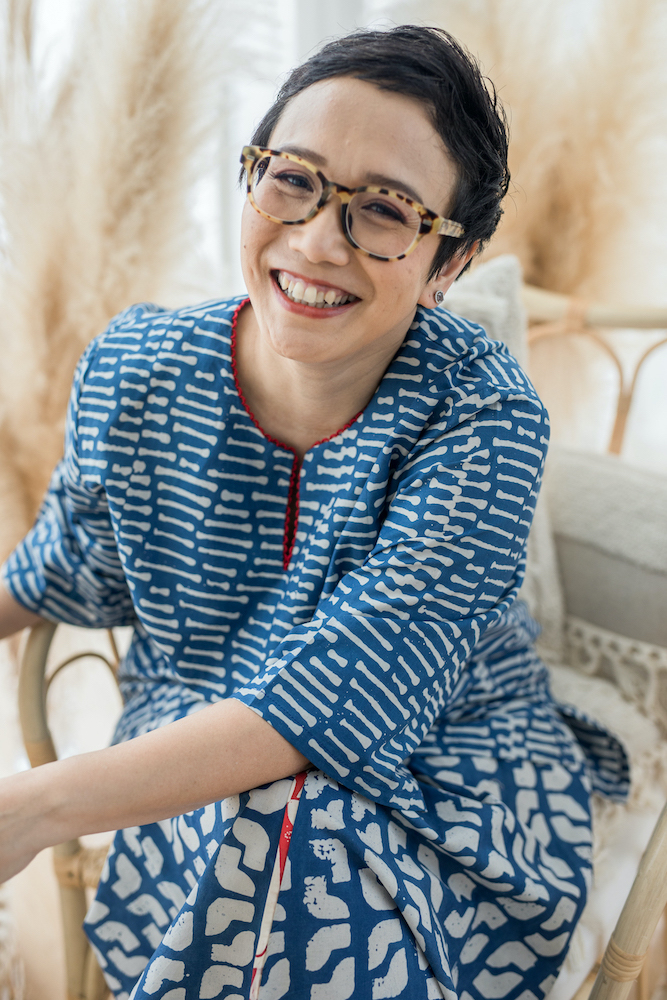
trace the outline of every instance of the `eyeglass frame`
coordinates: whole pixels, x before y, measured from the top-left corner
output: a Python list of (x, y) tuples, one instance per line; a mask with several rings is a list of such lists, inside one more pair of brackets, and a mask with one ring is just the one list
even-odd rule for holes
[[(383, 186), (367, 185), (351, 188), (329, 180), (316, 166), (306, 159), (294, 154), (257, 146), (243, 146), (240, 161), (246, 172), (248, 201), (263, 218), (281, 225), (300, 225), (311, 221), (322, 209), (333, 193), (341, 200), (341, 219), (343, 232), (348, 242), (363, 255), (382, 261), (397, 261), (403, 259), (413, 251), (423, 236), (435, 231), (439, 235), (460, 239), (466, 234), (463, 226), (459, 223), (441, 216), (401, 192)], [(395, 198), (409, 205), (420, 216), (420, 226), (407, 250), (398, 255), (386, 256), (375, 254), (358, 245), (349, 231), (347, 223), (349, 205), (355, 195), (364, 192), (376, 193)], [(259, 207), (253, 196), (252, 177), (257, 164), (266, 156), (278, 157), (302, 165), (318, 177), (322, 186), (322, 193), (317, 203), (302, 220), (284, 220), (270, 215)]]

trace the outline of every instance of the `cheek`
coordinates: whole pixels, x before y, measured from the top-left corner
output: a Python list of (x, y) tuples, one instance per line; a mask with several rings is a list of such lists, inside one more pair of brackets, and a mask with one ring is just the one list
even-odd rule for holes
[(243, 248), (246, 245), (250, 238), (253, 229), (255, 217), (257, 219), (257, 214), (252, 208), (248, 201), (246, 199), (241, 215), (241, 244)]
[[(376, 272), (374, 284), (381, 302), (391, 309), (398, 303), (410, 307), (416, 304), (423, 290), (425, 282), (424, 268), (419, 261), (411, 261), (409, 257), (399, 261), (384, 264), (385, 271), (381, 272)], [(378, 262), (379, 267), (384, 266)]]
[(251, 291), (251, 285), (254, 293), (258, 294), (259, 289), (258, 284), (269, 267), (265, 263), (267, 250), (271, 243), (271, 238), (275, 235), (272, 231), (275, 227), (269, 222), (259, 217), (259, 226), (251, 219), (248, 225), (243, 225), (241, 232), (240, 258), (241, 268), (248, 291)]
[(242, 255), (256, 256), (279, 235), (279, 230), (283, 228), (263, 218), (246, 201), (241, 218), (241, 251)]

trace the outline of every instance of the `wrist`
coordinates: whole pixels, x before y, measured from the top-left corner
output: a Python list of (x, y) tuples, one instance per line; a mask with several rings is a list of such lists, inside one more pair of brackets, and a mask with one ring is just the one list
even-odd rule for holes
[(77, 835), (73, 831), (71, 810), (68, 803), (68, 760), (44, 764), (26, 773), (26, 778), (29, 782), (29, 801), (26, 807), (26, 819), (31, 823), (31, 838), (38, 851), (70, 839)]
[(9, 865), (11, 870), (0, 881), (4, 880), (26, 865), (36, 854), (55, 841), (49, 839), (48, 829), (49, 825), (44, 812), (44, 790), (43, 776), (38, 773), (40, 769), (18, 772), (3, 779), (0, 783), (0, 856), (3, 866)]
[(47, 771), (59, 765), (49, 764), (31, 771), (21, 772), (2, 779), (0, 783), (0, 882), (7, 881), (28, 865), (37, 854), (45, 848), (70, 838), (71, 834), (64, 819), (65, 813), (60, 795), (53, 792)]

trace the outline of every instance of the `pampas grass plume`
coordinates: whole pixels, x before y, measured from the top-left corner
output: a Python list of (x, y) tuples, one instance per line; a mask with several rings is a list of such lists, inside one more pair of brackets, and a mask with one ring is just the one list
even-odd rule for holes
[(44, 91), (34, 59), (33, 30), (34, 12), (31, 0), (6, 0), (0, 8), (5, 69), (0, 78), (0, 202), (4, 248), (1, 276), (0, 352), (0, 557), (5, 554), (32, 522), (51, 471), (61, 453), (65, 407), (73, 370), (81, 350), (119, 310), (136, 301), (155, 300), (172, 305), (189, 297), (180, 279), (196, 242), (190, 203), (194, 184), (213, 154), (214, 126), (221, 112), (222, 81), (248, 53), (236, 43), (245, 17), (241, 1), (222, 3), (217, 0), (85, 0), (71, 56), (53, 96)]
[(510, 165), (514, 182), (499, 231), (486, 255), (513, 252), (520, 257), (527, 281), (552, 290), (610, 301), (665, 301), (664, 282), (655, 255), (664, 259), (667, 200), (664, 196), (667, 155), (667, 61), (664, 56), (667, 39), (667, 7), (663, 0), (577, 0), (558, 3), (529, 0), (413, 0), (382, 5), (382, 12), (401, 20), (420, 20), (446, 28), (471, 50), (495, 84), (511, 120)]

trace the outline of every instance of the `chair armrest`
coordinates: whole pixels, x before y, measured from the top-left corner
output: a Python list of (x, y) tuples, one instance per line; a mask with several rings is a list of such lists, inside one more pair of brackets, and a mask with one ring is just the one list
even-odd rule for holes
[[(68, 996), (88, 999), (104, 997), (108, 992), (82, 927), (87, 908), (85, 886), (95, 884), (102, 866), (106, 849), (84, 849), (77, 838), (53, 847), (55, 869), (59, 884), (61, 909), (63, 921)], [(21, 662), (19, 676), (19, 712), (23, 739), (32, 768), (58, 760), (48, 723), (46, 708), (46, 669), (49, 650), (57, 626), (48, 621), (31, 628)], [(65, 667), (72, 658), (61, 665)]]
[(20, 721), (24, 743), (32, 768), (58, 759), (48, 725), (46, 709), (46, 687), (45, 676), (48, 653), (57, 625), (46, 621), (31, 628), (20, 666), (18, 694)]
[(602, 963), (589, 1000), (625, 1000), (634, 981), (642, 969), (654, 931), (667, 903), (667, 804), (663, 809), (642, 859), (636, 877), (604, 955)]

